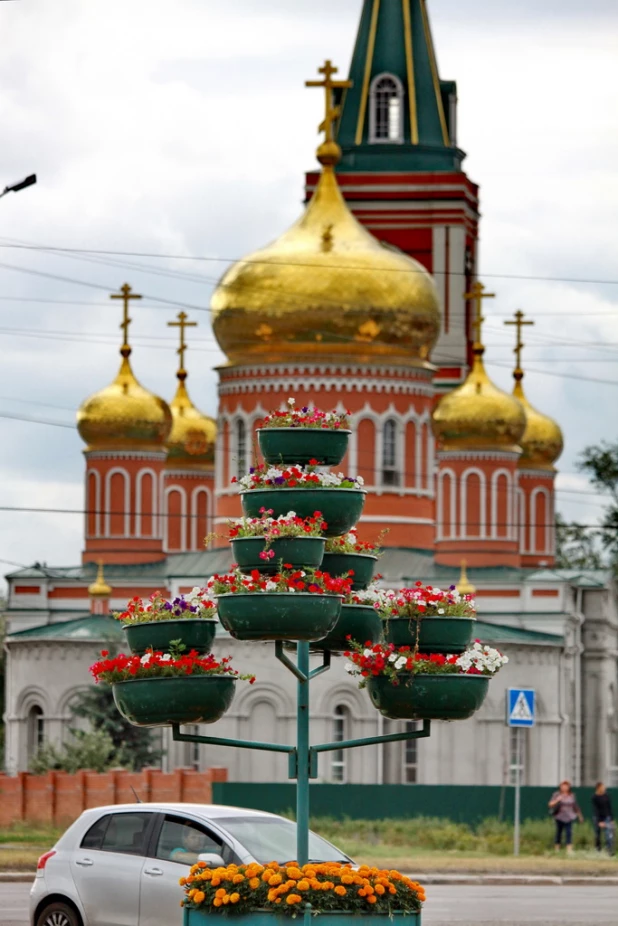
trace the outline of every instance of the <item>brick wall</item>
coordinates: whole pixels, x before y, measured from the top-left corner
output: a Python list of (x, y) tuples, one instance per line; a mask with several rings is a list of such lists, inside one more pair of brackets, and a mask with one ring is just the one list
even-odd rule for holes
[(212, 768), (201, 772), (181, 768), (167, 774), (152, 768), (136, 773), (120, 770), (101, 773), (82, 771), (72, 774), (64, 772), (49, 772), (43, 775), (20, 773), (15, 776), (0, 775), (0, 826), (7, 826), (18, 822), (70, 824), (87, 808), (109, 804), (134, 803), (135, 799), (132, 787), (142, 802), (155, 801), (212, 803), (212, 783), (227, 781), (227, 768)]

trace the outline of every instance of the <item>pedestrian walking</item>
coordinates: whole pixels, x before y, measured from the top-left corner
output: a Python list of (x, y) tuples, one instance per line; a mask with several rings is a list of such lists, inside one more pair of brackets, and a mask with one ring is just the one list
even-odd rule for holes
[(583, 816), (569, 781), (565, 780), (561, 782), (558, 789), (552, 796), (549, 802), (549, 809), (555, 820), (556, 826), (555, 847), (556, 851), (560, 851), (564, 832), (567, 854), (571, 853), (573, 849), (573, 823), (577, 820), (583, 823)]
[(602, 836), (604, 833), (605, 839), (605, 847), (608, 853), (612, 856), (614, 847), (614, 821), (612, 807), (611, 798), (605, 786), (602, 782), (598, 782), (596, 786), (594, 795), (592, 796), (593, 818), (595, 833), (595, 843), (597, 851), (601, 851)]

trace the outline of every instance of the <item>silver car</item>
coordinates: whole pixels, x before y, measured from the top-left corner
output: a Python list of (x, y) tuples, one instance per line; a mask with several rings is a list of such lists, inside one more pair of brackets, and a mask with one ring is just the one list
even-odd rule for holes
[[(30, 896), (31, 926), (173, 926), (182, 922), (180, 903), (184, 895), (178, 881), (196, 861), (203, 860), (212, 865), (294, 861), (296, 854), (296, 824), (282, 817), (268, 813), (219, 805), (172, 803), (137, 803), (99, 807), (85, 811), (67, 830), (52, 849), (40, 858)], [(309, 834), (309, 854), (312, 860), (350, 862), (349, 858), (334, 846), (314, 833)]]

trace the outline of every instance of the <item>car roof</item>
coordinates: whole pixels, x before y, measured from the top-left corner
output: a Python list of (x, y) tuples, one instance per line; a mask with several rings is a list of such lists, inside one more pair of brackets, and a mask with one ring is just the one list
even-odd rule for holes
[(236, 817), (270, 817), (274, 819), (281, 819), (278, 815), (263, 811), (216, 804), (210, 804), (175, 802), (135, 802), (132, 803), (103, 805), (88, 809), (83, 812), (82, 816), (103, 812), (117, 812), (147, 810), (172, 811), (180, 813), (192, 813), (212, 819)]

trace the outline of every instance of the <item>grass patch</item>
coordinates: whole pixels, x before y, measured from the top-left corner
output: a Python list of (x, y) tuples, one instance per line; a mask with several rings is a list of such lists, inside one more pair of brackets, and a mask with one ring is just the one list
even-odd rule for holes
[[(394, 856), (417, 855), (424, 851), (447, 853), (462, 853), (470, 857), (505, 856), (513, 855), (513, 826), (508, 822), (490, 818), (480, 822), (475, 826), (439, 818), (417, 817), (403, 820), (389, 819), (374, 821), (322, 818), (313, 819), (311, 825), (313, 829), (352, 855), (390, 855)], [(552, 819), (526, 820), (521, 825), (521, 855), (542, 856), (553, 848), (554, 826)], [(594, 850), (594, 833), (590, 822), (574, 826), (574, 848), (579, 851)]]
[(5, 828), (0, 828), (0, 845), (9, 843), (26, 844), (33, 844), (38, 846), (45, 845), (49, 848), (53, 845), (64, 831), (66, 827), (56, 827), (49, 825), (19, 823)]

